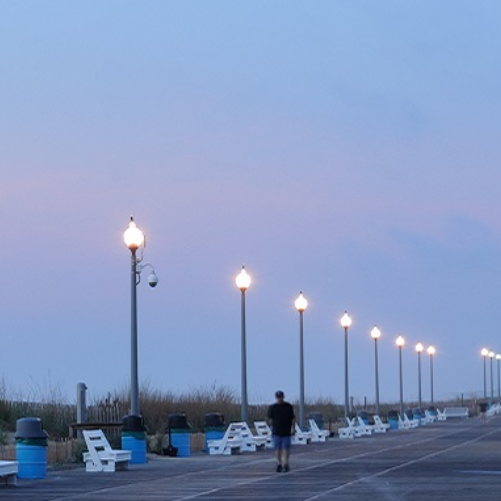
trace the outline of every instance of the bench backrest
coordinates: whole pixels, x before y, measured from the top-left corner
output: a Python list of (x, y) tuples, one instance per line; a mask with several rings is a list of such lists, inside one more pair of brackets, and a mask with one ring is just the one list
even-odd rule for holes
[(260, 436), (271, 437), (272, 435), (271, 429), (265, 421), (255, 421), (254, 424), (255, 430), (256, 428), (256, 433)]
[(104, 451), (109, 452), (113, 451), (102, 430), (83, 430), (82, 432), (91, 458), (94, 465), (103, 467), (102, 462), (99, 456), (99, 452)]

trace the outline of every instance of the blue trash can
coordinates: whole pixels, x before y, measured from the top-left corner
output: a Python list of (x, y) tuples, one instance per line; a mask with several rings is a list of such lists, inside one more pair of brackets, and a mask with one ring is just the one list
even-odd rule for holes
[(48, 435), (43, 429), (43, 425), (40, 418), (35, 418), (29, 417), (20, 419), (17, 422), (15, 437), (16, 441), (16, 458), (18, 462), (18, 478), (23, 479), (41, 479), (46, 477), (47, 471), (47, 457)]
[(390, 410), (388, 413), (388, 423), (390, 426), (390, 430), (398, 430), (398, 411), (394, 410)]
[(208, 441), (213, 440), (219, 440), (224, 437), (225, 429), (226, 428), (223, 414), (213, 412), (205, 415), (204, 431), (205, 435), (205, 451), (208, 452)]
[(132, 454), (130, 462), (132, 464), (143, 464), (147, 463), (147, 440), (143, 417), (138, 415), (128, 415), (123, 418), (123, 423), (121, 441), (123, 450), (130, 450)]
[(191, 427), (188, 423), (185, 413), (178, 413), (168, 415), (168, 424), (167, 431), (169, 438), (169, 445), (176, 449), (178, 457), (190, 457), (191, 453)]

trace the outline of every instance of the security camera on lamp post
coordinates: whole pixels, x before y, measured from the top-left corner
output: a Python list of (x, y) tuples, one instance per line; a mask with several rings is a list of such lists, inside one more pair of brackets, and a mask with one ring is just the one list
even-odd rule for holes
[[(130, 415), (124, 417), (122, 432), (122, 448), (132, 451), (131, 463), (146, 463), (146, 438), (143, 420), (140, 414), (139, 401), (138, 356), (138, 333), (137, 310), (137, 287), (141, 281), (141, 272), (147, 268), (151, 270), (147, 280), (151, 288), (157, 287), (158, 279), (152, 265), (148, 264), (141, 265), (145, 239), (143, 232), (138, 228), (132, 216), (128, 227), (124, 233), (124, 242), (131, 252), (131, 363), (130, 398), (131, 402)], [(137, 256), (140, 249), (141, 255)]]

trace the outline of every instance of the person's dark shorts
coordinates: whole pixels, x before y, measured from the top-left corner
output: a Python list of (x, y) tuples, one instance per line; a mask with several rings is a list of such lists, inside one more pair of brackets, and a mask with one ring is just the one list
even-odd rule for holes
[(285, 436), (273, 435), (273, 440), (275, 449), (278, 450), (286, 450), (290, 449), (291, 445), (291, 436)]

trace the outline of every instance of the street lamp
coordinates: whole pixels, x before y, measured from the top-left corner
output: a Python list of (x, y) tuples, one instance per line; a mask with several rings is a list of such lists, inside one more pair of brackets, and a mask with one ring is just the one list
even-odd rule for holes
[(236, 278), (236, 284), (241, 292), (241, 422), (247, 422), (248, 418), (248, 407), (247, 384), (247, 367), (246, 344), (246, 329), (245, 306), (245, 293), (251, 283), (251, 278), (247, 273), (243, 265), (241, 271)]
[(501, 398), (501, 366), (500, 368), (501, 362), (501, 355), (499, 352), (495, 357), (497, 361), (497, 367), (498, 387), (498, 400), (500, 400)]
[(488, 398), (487, 397), (487, 373), (486, 360), (489, 353), (488, 349), (484, 347), (480, 352), (484, 362), (484, 368), (483, 366), (484, 372), (484, 399)]
[(421, 354), (424, 348), (422, 344), (423, 343), (418, 342), (415, 347), (416, 353), (417, 351), (418, 361), (418, 393), (419, 407), (421, 410), (422, 406), (422, 397), (421, 376)]
[(403, 376), (402, 357), (402, 353), (405, 342), (404, 338), (400, 335), (396, 340), (396, 344), (399, 350), (399, 365), (400, 387), (400, 415), (402, 419), (404, 415), (403, 392)]
[(123, 233), (124, 242), (131, 252), (131, 350), (130, 415), (124, 417), (122, 432), (122, 449), (132, 451), (131, 463), (146, 463), (146, 441), (145, 430), (139, 407), (138, 349), (137, 293), (137, 287), (141, 280), (141, 272), (147, 267), (152, 268), (148, 280), (151, 287), (156, 287), (158, 279), (151, 264), (140, 265), (143, 259), (142, 251), (140, 257), (136, 251), (144, 249), (145, 241), (144, 234), (137, 226), (132, 216), (128, 227)]
[(294, 304), (296, 308), (299, 313), (300, 323), (300, 418), (299, 420), (301, 429), (304, 430), (305, 424), (305, 402), (304, 379), (304, 351), (303, 328), (303, 314), (309, 304), (301, 291)]
[(352, 320), (346, 311), (340, 320), (340, 321), (345, 333), (345, 377), (345, 397), (344, 408), (345, 420), (347, 420), (349, 416), (349, 393), (348, 370), (348, 330), (352, 323)]
[(378, 341), (381, 335), (380, 329), (375, 325), (371, 332), (371, 336), (374, 340), (375, 352), (375, 385), (376, 407), (376, 413), (379, 417), (380, 413), (379, 392), (379, 381), (378, 358)]
[(433, 359), (436, 351), (434, 346), (430, 345), (432, 346), (429, 346), (427, 351), (430, 358), (430, 396), (431, 404), (433, 407), (434, 401), (434, 384), (433, 363)]
[(143, 233), (137, 226), (133, 218), (131, 217), (128, 228), (124, 231), (124, 242), (131, 252), (131, 410), (131, 415), (135, 416), (139, 416), (139, 397), (138, 368), (138, 344), (137, 303), (137, 286), (140, 282), (142, 270), (149, 266), (152, 270), (147, 280), (152, 288), (158, 284), (158, 279), (151, 265), (149, 264), (141, 265), (142, 257), (137, 255), (137, 251), (144, 245), (145, 238)]
[(494, 388), (493, 369), (493, 361), (495, 357), (495, 352), (491, 350), (488, 355), (490, 359), (490, 373), (491, 393), (491, 403), (493, 402), (494, 398)]

